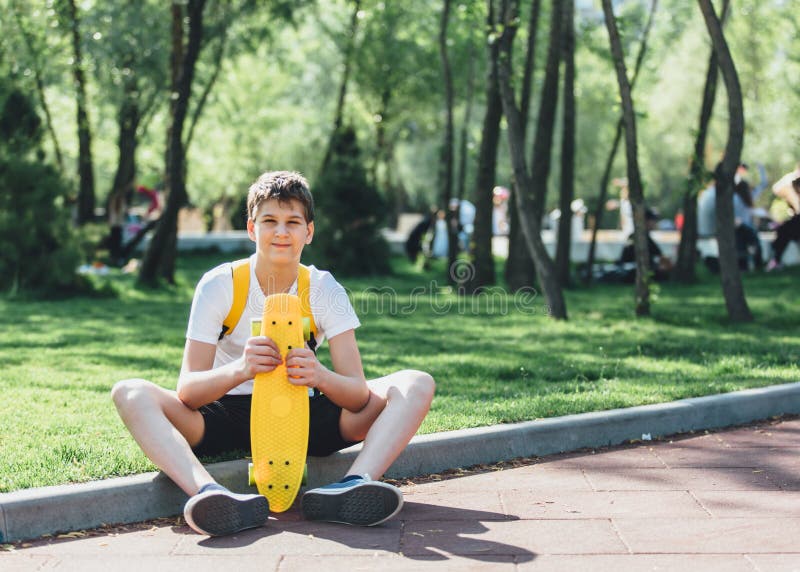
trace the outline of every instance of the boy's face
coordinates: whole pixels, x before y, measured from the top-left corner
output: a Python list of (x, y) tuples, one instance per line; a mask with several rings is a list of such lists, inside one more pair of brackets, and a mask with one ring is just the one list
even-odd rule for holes
[(303, 247), (311, 242), (314, 232), (314, 224), (306, 222), (303, 206), (299, 201), (293, 200), (286, 202), (280, 202), (274, 198), (262, 203), (257, 210), (254, 218), (247, 221), (248, 235), (255, 242), (258, 254), (265, 257), (271, 262), (278, 263), (299, 263)]

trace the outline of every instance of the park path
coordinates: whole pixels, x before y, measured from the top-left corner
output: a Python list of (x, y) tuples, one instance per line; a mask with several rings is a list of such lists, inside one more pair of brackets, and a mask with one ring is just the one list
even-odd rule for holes
[(116, 572), (173, 570), (238, 572), (280, 570), (326, 571), (469, 570), (647, 570), (800, 571), (800, 420), (794, 419), (623, 447), (541, 458), (519, 467), (470, 472), (465, 476), (403, 485), (406, 503), (398, 518), (376, 528), (361, 528), (303, 521), (295, 509), (276, 518), (265, 527), (226, 538), (211, 539), (195, 535), (177, 518), (101, 531), (73, 533), (73, 538), (44, 539), (16, 545), (12, 551), (0, 552), (0, 570), (7, 572), (38, 570), (112, 571)]

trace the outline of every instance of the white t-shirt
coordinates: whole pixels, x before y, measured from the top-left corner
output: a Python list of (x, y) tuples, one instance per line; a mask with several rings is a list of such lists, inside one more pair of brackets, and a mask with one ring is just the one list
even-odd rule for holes
[[(233, 283), (230, 263), (224, 263), (205, 273), (196, 287), (186, 334), (187, 339), (217, 345), (213, 368), (220, 367), (241, 357), (246, 343), (250, 336), (250, 322), (252, 318), (262, 318), (265, 297), (255, 276), (255, 254), (250, 257), (250, 282), (247, 302), (238, 323), (231, 333), (218, 340), (223, 322), (233, 302)], [(310, 269), (309, 301), (317, 330), (315, 338), (319, 348), (324, 340), (360, 326), (360, 322), (344, 289), (329, 272), (320, 270), (312, 265)], [(252, 395), (253, 385), (252, 378), (232, 389), (227, 395)], [(296, 280), (288, 293), (297, 294)]]

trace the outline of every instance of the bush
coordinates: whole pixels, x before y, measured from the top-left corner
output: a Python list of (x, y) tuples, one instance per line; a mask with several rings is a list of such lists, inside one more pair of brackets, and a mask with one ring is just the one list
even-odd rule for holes
[(385, 202), (375, 188), (368, 182), (366, 169), (363, 165), (354, 129), (347, 127), (340, 130), (332, 136), (330, 157), (314, 187), (314, 195), (317, 208), (315, 237), (312, 251), (321, 254), (329, 270), (350, 275), (385, 274), (390, 272), (389, 259), (389, 246), (379, 232), (387, 212)]
[(75, 292), (86, 288), (86, 282), (75, 273), (81, 261), (81, 254), (74, 231), (70, 224), (66, 185), (54, 168), (43, 163), (39, 144), (41, 137), (41, 124), (29, 99), (17, 90), (12, 89), (4, 99), (0, 116), (0, 212), (0, 291), (27, 292), (48, 296)]

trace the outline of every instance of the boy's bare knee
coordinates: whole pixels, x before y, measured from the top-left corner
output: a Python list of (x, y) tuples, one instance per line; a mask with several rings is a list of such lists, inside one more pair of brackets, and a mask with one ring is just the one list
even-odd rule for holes
[(435, 391), (435, 382), (432, 376), (428, 373), (416, 370), (405, 370), (402, 372), (403, 380), (399, 387), (390, 387), (387, 393), (387, 397), (391, 400), (393, 395), (398, 396), (402, 395), (406, 399), (412, 402), (424, 405), (429, 406), (433, 398)]
[(117, 408), (125, 408), (135, 403), (141, 402), (150, 398), (153, 394), (156, 386), (147, 380), (136, 378), (118, 381), (113, 387), (111, 391), (111, 396)]
[(428, 405), (431, 403), (435, 392), (435, 380), (429, 373), (413, 370), (409, 372), (411, 376), (410, 392), (416, 399)]

